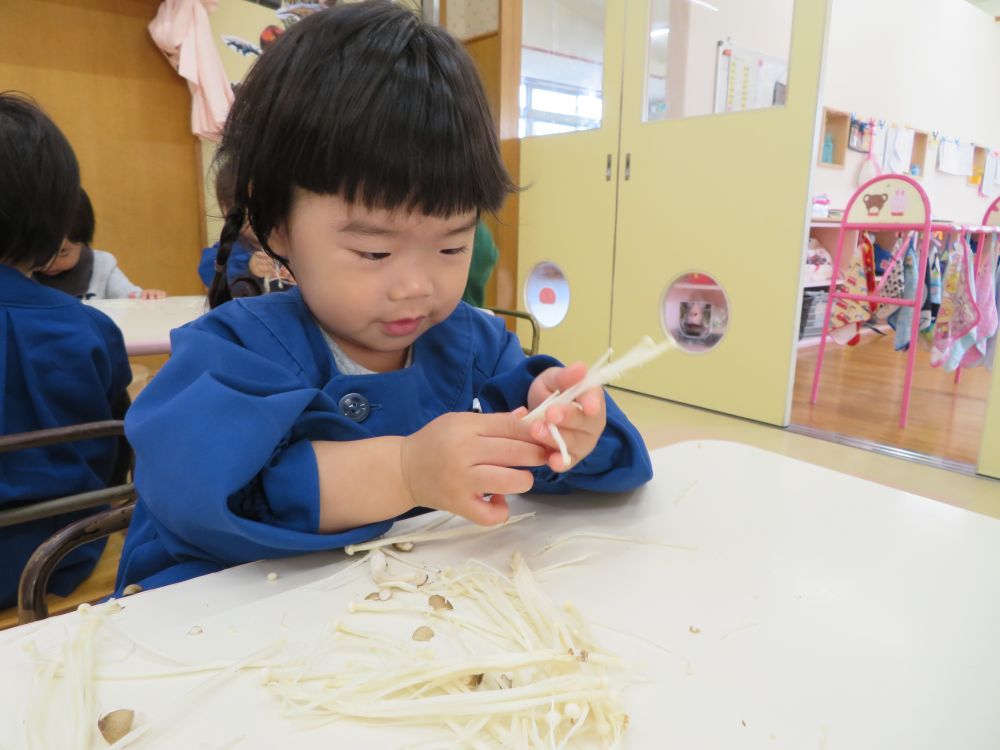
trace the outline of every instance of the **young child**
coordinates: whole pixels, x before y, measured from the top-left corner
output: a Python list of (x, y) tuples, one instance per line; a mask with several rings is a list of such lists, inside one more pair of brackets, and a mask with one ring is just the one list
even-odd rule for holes
[(66, 237), (52, 262), (35, 272), (35, 278), (42, 284), (59, 290), (81, 299), (103, 299), (126, 298), (159, 299), (166, 297), (165, 291), (154, 289), (144, 289), (132, 283), (118, 266), (115, 256), (108, 252), (91, 249), (95, 228), (95, 218), (91, 202), (85, 191), (81, 188), (75, 216)]
[[(69, 229), (79, 192), (79, 171), (72, 149), (58, 128), (29, 99), (0, 92), (0, 382), (3, 398), (0, 408), (0, 433), (5, 435), (120, 417), (127, 403), (126, 387), (132, 379), (121, 333), (107, 316), (56, 290), (39, 285), (29, 277), (33, 271), (50, 263)], [(0, 507), (9, 507), (100, 488), (108, 481), (117, 454), (117, 440), (106, 438), (0, 454)], [(50, 535), (91, 510), (0, 529), (0, 609), (16, 603), (17, 583), (26, 560)], [(98, 542), (69, 553), (52, 576), (49, 590), (67, 596), (92, 570), (105, 544)]]
[[(126, 430), (137, 456), (136, 480), (140, 496), (119, 568), (117, 587), (162, 585), (249, 561), (341, 547), (385, 534), (395, 520), (428, 507), (450, 511), (482, 524), (498, 524), (509, 516), (505, 493), (631, 490), (651, 479), (650, 458), (638, 432), (600, 388), (590, 389), (574, 405), (550, 407), (546, 418), (559, 426), (573, 460), (565, 466), (545, 424), (523, 422), (526, 409), (583, 378), (583, 364), (565, 368), (549, 356), (524, 357), (517, 339), (496, 319), (459, 301), (467, 281), (474, 234), (480, 212), (496, 212), (511, 189), (481, 84), (469, 55), (446, 32), (387, 2), (363, 2), (318, 12), (293, 26), (259, 59), (238, 91), (218, 155), (237, 173), (234, 202), (222, 233), (220, 266), (247, 217), (264, 249), (289, 267), (299, 285), (288, 292), (234, 300), (174, 333), (172, 357), (131, 407)], [(227, 295), (219, 277), (213, 291), (217, 304)]]
[[(294, 281), (287, 269), (263, 252), (248, 223), (241, 228), (239, 236), (232, 244), (226, 264), (226, 283), (233, 297), (256, 296), (265, 292), (282, 291), (294, 285)], [(235, 175), (231, 164), (221, 163), (216, 171), (215, 185), (216, 199), (220, 210), (226, 215), (232, 207), (235, 187)], [(211, 288), (216, 272), (216, 265), (219, 255), (220, 241), (203, 250), (198, 268), (199, 275), (206, 287)]]

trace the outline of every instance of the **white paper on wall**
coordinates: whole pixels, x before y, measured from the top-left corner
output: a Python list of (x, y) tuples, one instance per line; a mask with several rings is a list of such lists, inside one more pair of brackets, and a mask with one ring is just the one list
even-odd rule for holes
[(959, 170), (959, 155), (958, 144), (951, 140), (941, 140), (938, 149), (938, 169), (943, 172), (955, 175), (962, 174)]
[(958, 146), (958, 160), (959, 174), (963, 176), (971, 176), (974, 171), (974, 164), (975, 148), (972, 143), (963, 143)]
[(900, 174), (908, 174), (911, 162), (914, 137), (914, 131), (908, 128), (893, 128), (888, 129), (887, 145), (883, 162), (883, 167), (889, 172)]
[(895, 143), (896, 129), (887, 127), (883, 129), (884, 135), (878, 155), (879, 162), (884, 172), (888, 172), (892, 171), (890, 166)]
[(981, 192), (985, 195), (992, 198), (1000, 193), (1000, 185), (997, 181), (998, 167), (1000, 164), (1000, 159), (992, 151), (987, 155), (981, 188)]
[(885, 127), (876, 125), (873, 130), (872, 143), (872, 158), (880, 165), (884, 167), (885, 161), (885, 157), (888, 141), (888, 132)]

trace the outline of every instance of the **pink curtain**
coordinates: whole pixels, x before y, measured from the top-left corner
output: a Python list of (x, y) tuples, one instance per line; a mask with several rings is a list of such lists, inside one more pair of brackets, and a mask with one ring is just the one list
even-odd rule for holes
[(149, 25), (149, 31), (155, 43), (165, 54), (172, 65), (187, 82), (192, 96), (192, 130), (194, 134), (214, 142), (220, 141), (222, 128), (233, 100), (232, 90), (213, 40), (208, 16), (218, 6), (218, 0), (163, 0), (154, 19)]

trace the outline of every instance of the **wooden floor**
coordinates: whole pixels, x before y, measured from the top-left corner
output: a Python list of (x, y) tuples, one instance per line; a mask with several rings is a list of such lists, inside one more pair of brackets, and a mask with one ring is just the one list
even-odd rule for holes
[(809, 400), (818, 347), (801, 348), (798, 353), (791, 423), (871, 441), (968, 464), (976, 465), (985, 415), (991, 374), (981, 367), (963, 371), (959, 385), (954, 383), (954, 375), (929, 365), (929, 352), (920, 349), (915, 367), (908, 424), (902, 430), (898, 425), (906, 355), (893, 350), (891, 335), (885, 337), (871, 334), (864, 336), (857, 347), (828, 346), (824, 362), (820, 393), (816, 405), (810, 405)]

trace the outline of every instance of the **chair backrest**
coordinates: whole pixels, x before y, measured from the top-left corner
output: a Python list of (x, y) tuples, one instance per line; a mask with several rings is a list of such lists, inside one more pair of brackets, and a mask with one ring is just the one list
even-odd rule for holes
[(115, 507), (71, 523), (46, 540), (30, 557), (21, 575), (18, 590), (18, 615), (19, 625), (48, 617), (46, 593), (50, 576), (63, 558), (73, 550), (128, 526), (136, 496), (134, 485), (127, 482), (135, 457), (125, 437), (123, 417), (130, 403), (127, 392), (111, 407), (115, 419), (0, 436), (0, 453), (8, 453), (51, 445), (108, 437), (118, 437), (119, 447), (107, 486), (97, 490), (41, 500), (0, 511), (0, 528), (96, 507), (111, 505)]
[(19, 581), (17, 613), (19, 625), (48, 618), (48, 605), (46, 599), (49, 578), (60, 561), (76, 548), (127, 528), (132, 517), (136, 495), (134, 486), (130, 484), (119, 488), (119, 499), (127, 503), (75, 521), (54, 534), (39, 546), (28, 560)]
[[(116, 419), (58, 427), (0, 436), (0, 454), (59, 444), (106, 437), (118, 437), (118, 449), (113, 467), (106, 487), (112, 489), (126, 484), (134, 461), (134, 455), (124, 433), (124, 416), (130, 403), (129, 395), (125, 391), (122, 397), (112, 405), (112, 412)], [(109, 500), (109, 489), (101, 489), (72, 495), (56, 497), (6, 509), (0, 509), (0, 527), (13, 525), (107, 504)], [(111, 496), (118, 497), (112, 491)]]
[(531, 343), (529, 347), (522, 346), (523, 352), (528, 356), (532, 356), (538, 353), (540, 334), (540, 328), (538, 323), (533, 316), (525, 312), (492, 307), (486, 307), (481, 309), (491, 314), (523, 320), (527, 321), (530, 324), (532, 333), (531, 338)]

